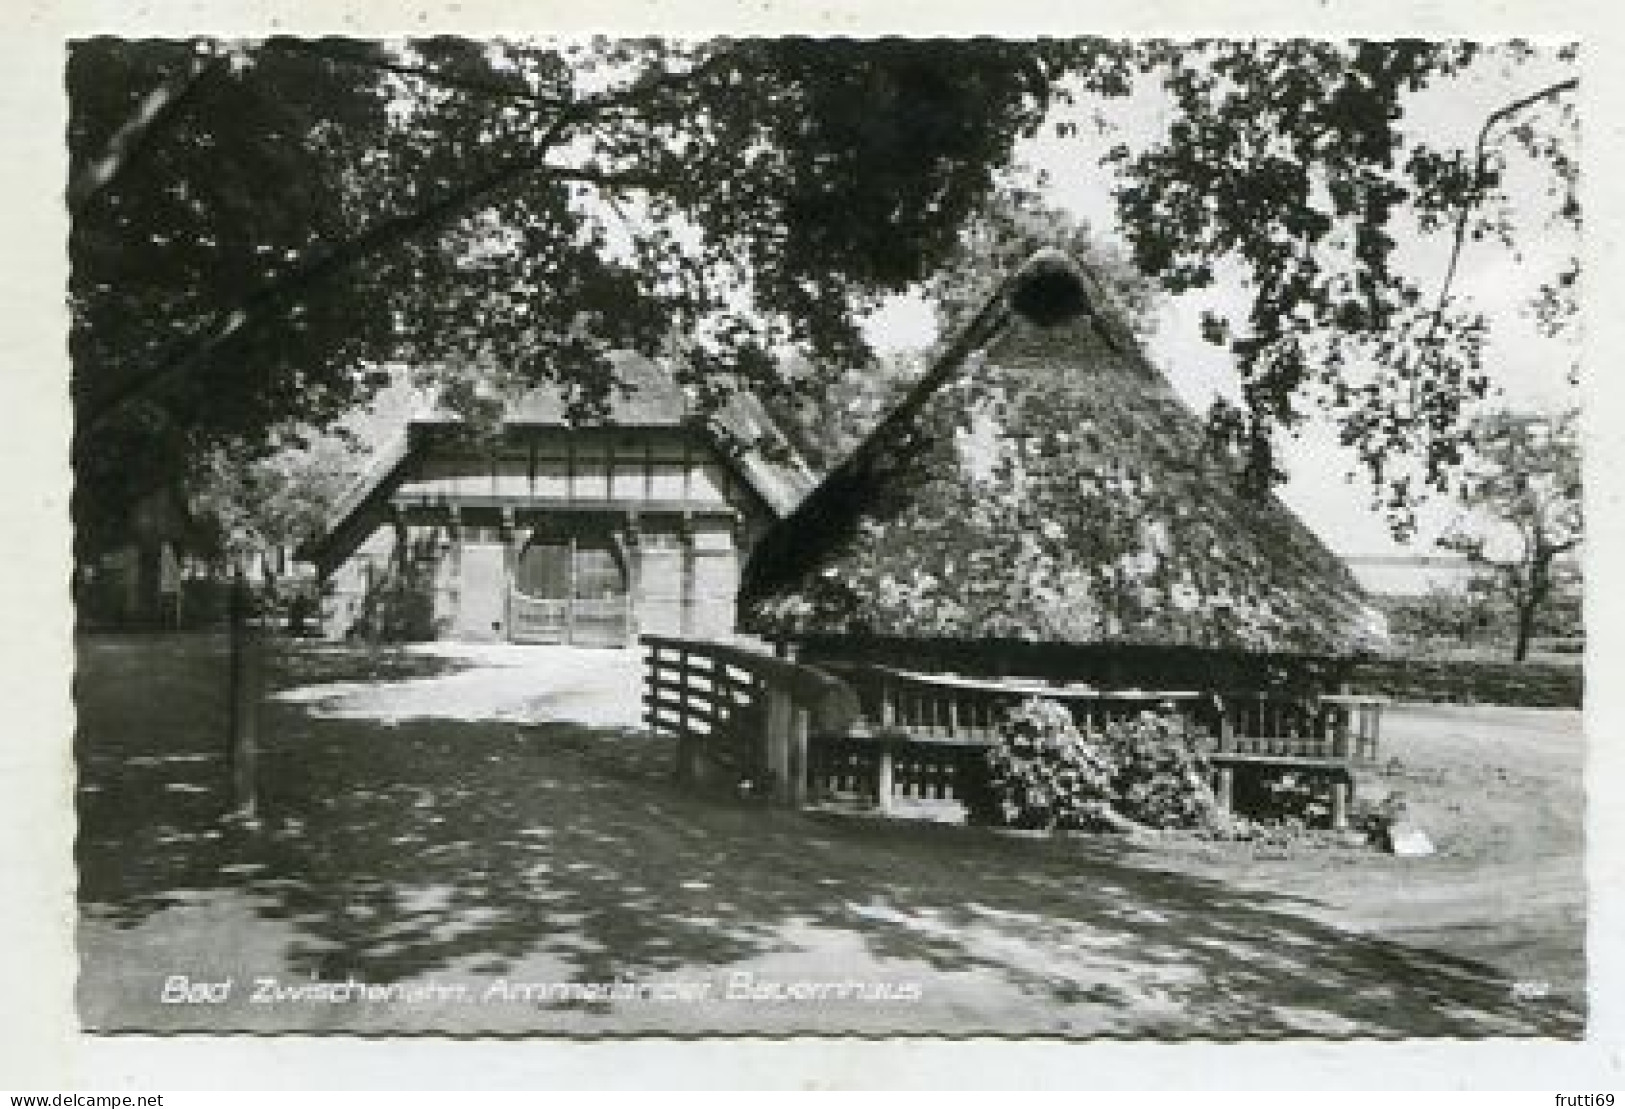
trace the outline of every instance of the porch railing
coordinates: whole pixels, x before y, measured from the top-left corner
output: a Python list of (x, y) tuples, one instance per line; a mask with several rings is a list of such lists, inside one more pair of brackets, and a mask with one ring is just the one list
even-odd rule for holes
[[(1294, 698), (1251, 693), (1229, 695), (1195, 691), (1100, 690), (1086, 685), (969, 678), (866, 665), (801, 665), (733, 646), (644, 636), (649, 659), (644, 711), (651, 728), (678, 737), (681, 765), (690, 758), (788, 782), (778, 791), (788, 800), (853, 795), (888, 811), (898, 798), (964, 800), (983, 771), (984, 755), (1009, 707), (1036, 695), (1066, 704), (1081, 727), (1097, 728), (1153, 710), (1173, 710), (1205, 732), (1221, 803), (1229, 805), (1237, 768), (1300, 767), (1332, 780), (1334, 825), (1346, 818), (1351, 765), (1376, 758), (1383, 698), (1349, 694)], [(780, 747), (794, 754), (770, 757)]]

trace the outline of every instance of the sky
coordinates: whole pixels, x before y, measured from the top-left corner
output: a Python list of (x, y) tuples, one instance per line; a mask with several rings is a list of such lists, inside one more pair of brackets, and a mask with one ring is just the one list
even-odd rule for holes
[[(1485, 366), (1497, 392), (1493, 402), (1512, 409), (1551, 412), (1576, 403), (1566, 374), (1578, 357), (1578, 334), (1557, 340), (1538, 335), (1527, 307), (1540, 282), (1556, 273), (1575, 244), (1571, 235), (1548, 223), (1542, 197), (1547, 181), (1539, 171), (1514, 160), (1508, 167), (1507, 187), (1520, 236), (1517, 253), (1493, 242), (1468, 244), (1455, 284), (1490, 320)], [(1279, 494), (1331, 547), (1346, 555), (1437, 554), (1433, 541), (1460, 516), (1459, 509), (1441, 498), (1421, 507), (1416, 537), (1406, 544), (1395, 541), (1381, 517), (1370, 508), (1370, 485), (1361, 477), (1352, 477), (1353, 456), (1338, 445), (1332, 424), (1315, 418), (1285, 448), (1284, 466), (1290, 477)], [(1217, 393), (1234, 393), (1237, 376), (1225, 351), (1200, 339), (1199, 322), (1203, 308), (1237, 311), (1247, 300), (1233, 276), (1222, 275), (1213, 289), (1166, 298), (1146, 351), (1182, 397), (1200, 412)], [(1517, 65), (1482, 64), (1460, 79), (1417, 95), (1407, 113), (1407, 129), (1433, 145), (1470, 148), (1484, 119), (1497, 107), (1569, 74), (1548, 56)], [(1078, 139), (1058, 140), (1048, 128), (1017, 150), (1017, 164), (1049, 175), (1048, 200), (1088, 223), (1103, 240), (1127, 247), (1118, 230), (1111, 174), (1094, 164), (1095, 151)], [(916, 298), (894, 297), (870, 322), (869, 337), (881, 349), (910, 349), (929, 345), (935, 334), (930, 307)], [(1166, 123), (1166, 104), (1157, 89), (1140, 89), (1130, 98), (1106, 106), (1106, 119), (1116, 132), (1099, 145), (1121, 140), (1136, 148), (1158, 134)], [(1442, 280), (1448, 256), (1446, 237), (1397, 234), (1400, 264), (1432, 288)]]

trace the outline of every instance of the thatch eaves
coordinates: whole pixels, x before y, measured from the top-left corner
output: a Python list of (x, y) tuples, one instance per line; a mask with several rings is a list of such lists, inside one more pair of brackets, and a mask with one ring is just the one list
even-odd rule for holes
[(1204, 422), (1177, 397), (1114, 314), (1097, 282), (1057, 252), (1041, 252), (1007, 284), (910, 397), (790, 515), (769, 531), (752, 554), (741, 594), (741, 626), (756, 633), (791, 638), (855, 637), (1180, 648), (1336, 657), (1371, 646), (1381, 628), (1347, 566), (1275, 497), (1245, 492), (1234, 459), (1211, 444)]

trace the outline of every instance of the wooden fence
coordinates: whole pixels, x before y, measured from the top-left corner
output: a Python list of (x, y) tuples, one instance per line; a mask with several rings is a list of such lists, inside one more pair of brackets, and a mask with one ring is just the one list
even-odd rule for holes
[(866, 665), (806, 666), (732, 646), (644, 636), (649, 662), (644, 715), (651, 728), (678, 738), (680, 773), (702, 777), (702, 766), (725, 767), (743, 777), (772, 781), (775, 796), (790, 803), (825, 797), (857, 797), (887, 812), (898, 798), (964, 800), (984, 772), (985, 754), (1006, 711), (1028, 697), (1041, 696), (1067, 705), (1080, 727), (1097, 730), (1148, 711), (1177, 711), (1204, 733), (1221, 805), (1231, 804), (1237, 771), (1294, 768), (1328, 783), (1334, 827), (1346, 822), (1354, 762), (1375, 759), (1383, 699), (1358, 695), (1285, 698), (1253, 693), (1230, 695), (1193, 691), (1113, 690), (1011, 679), (992, 681)]
[(859, 710), (855, 698), (846, 684), (822, 671), (732, 645), (647, 635), (640, 638), (646, 652), (646, 678), (643, 701), (645, 723), (656, 733), (672, 735), (678, 742), (677, 774), (684, 780), (701, 781), (726, 773), (765, 786), (777, 801), (799, 805), (807, 799), (809, 739), (815, 724), (821, 732), (838, 734), (849, 729)]

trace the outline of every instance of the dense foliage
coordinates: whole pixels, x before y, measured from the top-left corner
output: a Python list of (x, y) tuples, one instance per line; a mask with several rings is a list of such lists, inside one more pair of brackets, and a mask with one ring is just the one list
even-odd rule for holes
[[(1575, 50), (1561, 47), (1549, 57), (1527, 45), (1418, 40), (1339, 42), (1297, 40), (1260, 42), (1219, 40), (1151, 45), (1135, 53), (1142, 71), (1155, 75), (1173, 103), (1172, 124), (1147, 150), (1119, 144), (1109, 156), (1122, 169), (1121, 220), (1140, 267), (1173, 292), (1209, 287), (1227, 270), (1245, 280), (1249, 301), (1244, 316), (1209, 315), (1204, 334), (1231, 353), (1241, 379), (1242, 405), (1215, 410), (1214, 423), (1246, 448), (1255, 483), (1276, 481), (1273, 437), (1298, 423), (1308, 402), (1326, 407), (1339, 419), (1343, 441), (1357, 451), (1401, 531), (1410, 525), (1409, 507), (1424, 487), (1446, 492), (1463, 458), (1465, 419), (1490, 388), (1482, 363), (1486, 317), (1453, 287), (1462, 254), (1471, 243), (1494, 238), (1516, 250), (1519, 231), (1506, 181), (1514, 163), (1534, 161), (1546, 175), (1545, 193), (1522, 218), (1521, 234), (1565, 238), (1573, 255), (1542, 287), (1542, 320), (1559, 329), (1573, 318), (1579, 224)], [(1555, 62), (1515, 98), (1488, 111), (1471, 146), (1441, 145), (1413, 130), (1408, 110), (1424, 89), (1469, 79), (1480, 67), (1540, 67)], [(1450, 239), (1445, 278), (1409, 272), (1400, 257), (1401, 240), (1421, 234)]]
[(1029, 698), (1010, 710), (1000, 725), (998, 741), (987, 753), (985, 790), (966, 797), (971, 819), (983, 823), (1027, 829), (1121, 830), (1134, 824), (1159, 828), (1211, 827), (1219, 815), (1209, 781), (1209, 769), (1188, 723), (1176, 714), (1146, 712), (1133, 719), (1114, 721), (1098, 731), (1080, 731), (1065, 705), (1043, 698)]
[(1341, 657), (1372, 646), (1378, 631), (1351, 572), (1308, 528), (1274, 499), (1249, 496), (1237, 483), (1242, 464), (1211, 442), (1203, 423), (1106, 318), (1047, 330), (1019, 321), (953, 380), (906, 415), (891, 419), (803, 502), (785, 526), (768, 532), (755, 548), (742, 581), (740, 609), (743, 625), (758, 634), (905, 637), (912, 639), (1185, 648)]
[(341, 41), (165, 42), (96, 39), (74, 44), (69, 61), (73, 391), (78, 419), (74, 453), (82, 544), (125, 527), (123, 507), (141, 490), (190, 480), (215, 449), (273, 447), (288, 426), (334, 419), (382, 381), (376, 365), (396, 358), (447, 376), (453, 399), (474, 400), (473, 381), (564, 380), (584, 412), (602, 400), (610, 382), (606, 352), (619, 347), (674, 356), (677, 372), (706, 396), (773, 376), (772, 349), (800, 345), (836, 365), (862, 360), (854, 311), (873, 295), (921, 279), (950, 250), (1018, 138), (1042, 124), (1051, 86), (1091, 49), (1085, 44), (803, 41), (484, 43), (439, 39), (392, 45)]
[[(1512, 597), (1486, 575), (1473, 578), (1461, 588), (1435, 587), (1416, 595), (1380, 596), (1373, 599), (1386, 618), (1391, 636), (1391, 653), (1416, 657), (1470, 653), (1485, 657), (1504, 656), (1516, 642), (1518, 618)], [(1544, 644), (1549, 651), (1577, 653), (1583, 640), (1582, 598), (1574, 568), (1563, 566), (1555, 576), (1561, 585), (1536, 615), (1531, 648)]]
[[(1276, 477), (1271, 438), (1312, 399), (1329, 406), (1400, 515), (1422, 480), (1442, 488), (1459, 462), (1464, 405), (1481, 391), (1482, 317), (1452, 293), (1401, 273), (1394, 244), (1415, 229), (1452, 238), (1451, 275), (1465, 241), (1507, 232), (1503, 171), (1515, 155), (1546, 168), (1558, 221), (1576, 222), (1572, 52), (1425, 42), (1164, 42), (944, 40), (594, 40), (587, 42), (126, 41), (102, 38), (74, 43), (68, 64), (76, 516), (82, 550), (117, 537), (143, 491), (189, 485), (216, 450), (269, 450), (291, 426), (332, 420), (380, 384), (379, 364), (400, 359), (447, 378), (452, 397), (473, 405), (483, 383), (558, 378), (589, 411), (609, 387), (605, 352), (618, 346), (667, 355), (702, 400), (741, 386), (782, 387), (779, 354), (795, 349), (832, 373), (866, 361), (858, 317), (876, 296), (947, 275), (1021, 141), (1076, 104), (1158, 90), (1170, 125), (1148, 141), (1117, 143), (1073, 122), (1081, 172), (1119, 173), (1121, 221), (1139, 269), (1176, 293), (1240, 272), (1250, 301), (1241, 316), (1210, 319), (1207, 333), (1236, 357), (1244, 403), (1215, 413), (1215, 428), (1243, 444), (1256, 485)], [(1540, 84), (1490, 113), (1473, 146), (1429, 147), (1407, 129), (1413, 100), (1485, 64), (1542, 63)], [(1541, 313), (1555, 328), (1572, 313), (1573, 268), (1552, 280)], [(793, 387), (821, 389), (818, 373)]]
[(1579, 574), (1558, 561), (1582, 544), (1583, 526), (1577, 414), (1570, 413), (1554, 420), (1498, 412), (1477, 422), (1472, 429), (1477, 456), (1464, 481), (1462, 499), (1472, 515), (1441, 542), (1462, 553), (1480, 569), (1480, 591), (1504, 596), (1514, 614), (1512, 658), (1521, 663), (1527, 656), (1541, 616), (1556, 600), (1575, 604)]
[[(940, 336), (951, 336), (964, 326), (1000, 284), (1038, 249), (1058, 246), (1089, 269), (1113, 312), (1135, 333), (1147, 336), (1153, 329), (1158, 296), (1156, 286), (1134, 269), (1132, 263), (1100, 239), (1088, 225), (1045, 202), (1039, 194), (1022, 186), (1004, 185), (966, 221), (949, 256), (923, 284), (921, 292), (934, 311)], [(805, 359), (788, 359), (780, 371), (786, 388), (766, 397), (776, 419), (815, 471), (826, 472), (848, 456), (922, 375), (930, 362), (924, 352), (887, 353), (862, 364), (814, 366)]]

